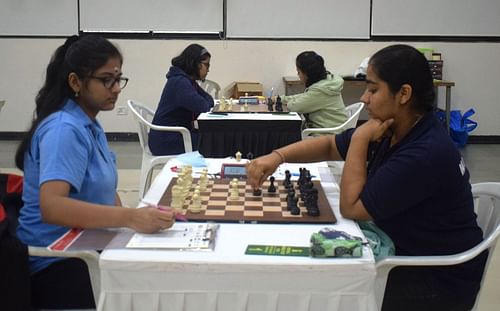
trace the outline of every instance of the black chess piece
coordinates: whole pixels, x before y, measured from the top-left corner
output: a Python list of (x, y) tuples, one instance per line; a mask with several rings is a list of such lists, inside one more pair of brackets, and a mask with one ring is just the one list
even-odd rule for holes
[(271, 98), (267, 98), (267, 103), (268, 111), (272, 111), (274, 110), (273, 107), (273, 102)]
[(253, 191), (253, 195), (256, 196), (261, 196), (262, 192), (261, 189), (254, 189)]
[(270, 184), (268, 188), (268, 192), (273, 193), (277, 192), (276, 191), (276, 186), (274, 184), (275, 179), (272, 175), (270, 178)]
[(291, 181), (291, 174), (289, 170), (285, 170), (285, 179), (283, 181), (283, 186), (288, 187), (286, 186), (290, 185)]
[(248, 160), (253, 160), (254, 156), (253, 153), (249, 152), (246, 157), (247, 157)]
[(278, 96), (276, 98), (275, 110), (279, 112), (282, 112), (283, 111), (283, 107), (282, 103), (281, 98), (282, 97)]

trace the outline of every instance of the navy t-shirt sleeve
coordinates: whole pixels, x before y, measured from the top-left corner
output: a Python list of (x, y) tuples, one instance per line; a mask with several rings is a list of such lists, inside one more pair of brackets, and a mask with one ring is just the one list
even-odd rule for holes
[(352, 128), (354, 129), (348, 129), (345, 131), (339, 134), (335, 135), (335, 141), (337, 149), (341, 157), (345, 160), (350, 143), (352, 135), (356, 129)]

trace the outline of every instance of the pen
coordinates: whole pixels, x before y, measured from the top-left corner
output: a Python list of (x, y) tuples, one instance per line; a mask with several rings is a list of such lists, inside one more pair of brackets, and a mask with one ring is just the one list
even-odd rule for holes
[(270, 90), (268, 98), (271, 98), (273, 94), (274, 88), (273, 86)]
[(188, 221), (187, 217), (175, 211), (173, 208), (165, 206), (153, 204), (149, 202), (142, 200), (141, 201), (141, 202), (151, 207), (159, 209), (161, 211), (174, 211), (175, 215), (175, 219), (179, 221)]

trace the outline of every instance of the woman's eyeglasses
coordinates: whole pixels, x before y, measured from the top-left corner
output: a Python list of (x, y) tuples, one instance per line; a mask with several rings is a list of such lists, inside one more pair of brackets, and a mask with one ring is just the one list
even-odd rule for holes
[(125, 77), (116, 77), (118, 78), (110, 77), (102, 77), (90, 76), (89, 78), (95, 79), (101, 81), (105, 88), (110, 89), (112, 89), (115, 84), (118, 83), (120, 89), (124, 89), (127, 84), (129, 79)]

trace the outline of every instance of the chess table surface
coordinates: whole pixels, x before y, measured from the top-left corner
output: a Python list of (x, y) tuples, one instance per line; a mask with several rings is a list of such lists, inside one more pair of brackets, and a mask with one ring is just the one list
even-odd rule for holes
[[(277, 190), (274, 194), (267, 191), (270, 181), (265, 181), (262, 187), (262, 194), (259, 196), (254, 196), (252, 187), (246, 183), (246, 180), (238, 180), (238, 185), (239, 197), (235, 200), (231, 199), (230, 179), (209, 179), (206, 191), (200, 192), (201, 200), (201, 211), (198, 213), (194, 213), (189, 210), (194, 189), (199, 179), (194, 178), (184, 203), (182, 213), (191, 221), (206, 221), (252, 223), (302, 223), (331, 224), (336, 222), (336, 218), (319, 181), (313, 181), (315, 187), (318, 191), (318, 207), (320, 211), (320, 216), (309, 216), (303, 202), (299, 199), (298, 206), (301, 211), (299, 215), (292, 215), (287, 208), (287, 191), (283, 184), (283, 180), (275, 180), (274, 184)], [(178, 182), (175, 176), (171, 181), (159, 202), (160, 205), (170, 206), (172, 201), (172, 187)], [(300, 196), (300, 191), (294, 181), (296, 194)]]

